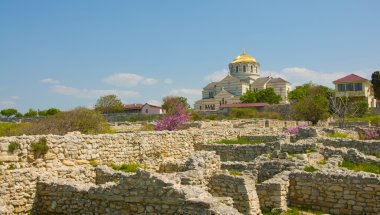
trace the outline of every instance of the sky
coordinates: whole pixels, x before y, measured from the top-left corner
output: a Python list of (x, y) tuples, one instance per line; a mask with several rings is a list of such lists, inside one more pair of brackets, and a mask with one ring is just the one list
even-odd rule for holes
[(189, 1), (167, 0), (154, 1), (102, 0), (67, 0), (63, 1), (45, 0), (1, 0), (0, 5), (0, 109), (12, 107), (24, 113), (30, 108), (41, 110), (54, 107), (64, 110), (69, 110), (79, 106), (92, 107), (98, 98), (104, 95), (115, 94), (125, 103), (149, 103), (160, 104), (164, 96), (174, 95), (187, 97), (191, 104), (201, 98), (201, 90), (208, 82), (222, 79), (227, 73), (228, 65), (232, 59), (241, 54), (244, 49), (260, 63), (262, 76), (272, 76), (285, 78), (295, 86), (310, 82), (333, 87), (332, 81), (349, 74), (354, 73), (368, 79), (374, 71), (380, 70), (380, 0), (323, 0), (315, 1), (293, 0), (282, 1), (276, 0), (259, 1), (247, 0), (193, 0)]

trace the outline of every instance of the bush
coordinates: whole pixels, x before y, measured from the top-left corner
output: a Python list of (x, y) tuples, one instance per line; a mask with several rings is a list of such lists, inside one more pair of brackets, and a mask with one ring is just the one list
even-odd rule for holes
[(306, 166), (304, 169), (304, 171), (309, 172), (315, 172), (319, 170), (317, 169), (312, 166)]
[(69, 132), (75, 131), (79, 131), (86, 134), (92, 134), (105, 133), (110, 132), (109, 126), (101, 115), (101, 114), (95, 111), (84, 108), (77, 108), (71, 111), (63, 112), (59, 113), (52, 116), (48, 116), (32, 123), (26, 124), (22, 128), (20, 133), (23, 134), (35, 135), (42, 134), (52, 134), (63, 135)]
[(47, 144), (47, 140), (46, 137), (42, 137), (36, 142), (31, 143), (31, 147), (37, 157), (38, 157), (43, 154), (46, 154), (48, 152), (49, 148)]
[[(121, 171), (129, 173), (136, 172), (137, 169), (142, 167), (141, 166), (141, 165), (137, 163), (131, 163), (127, 164), (118, 165), (114, 164), (111, 164), (111, 168), (115, 170)], [(146, 168), (145, 166), (144, 168)]]
[(309, 125), (305, 124), (303, 124), (301, 125), (289, 127), (288, 126), (285, 130), (286, 133), (293, 135), (298, 135), (300, 129), (303, 128), (305, 128)]
[(177, 110), (173, 112), (160, 121), (158, 121), (155, 127), (155, 130), (161, 131), (163, 130), (167, 130), (171, 131), (180, 129), (183, 124), (189, 120), (191, 114), (185, 113), (184, 107), (182, 105), (178, 104), (175, 109)]
[(19, 149), (20, 145), (18, 142), (10, 142), (10, 144), (8, 146), (8, 151), (9, 153), (13, 153), (15, 150)]
[(362, 129), (364, 130), (364, 134), (361, 135), (361, 139), (369, 140), (378, 139), (379, 139), (380, 136), (377, 130), (371, 129)]

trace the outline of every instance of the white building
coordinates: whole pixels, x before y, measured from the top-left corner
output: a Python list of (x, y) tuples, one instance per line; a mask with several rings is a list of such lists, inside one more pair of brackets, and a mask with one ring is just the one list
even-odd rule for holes
[(219, 82), (212, 82), (203, 88), (202, 95), (202, 99), (195, 102), (194, 107), (196, 110), (207, 111), (219, 110), (219, 107), (223, 104), (234, 104), (241, 103), (240, 98), (247, 90), (251, 90), (255, 91), (268, 88), (273, 88), (276, 93), (281, 96), (282, 100), (281, 103), (288, 103), (287, 95), (291, 88), (291, 83), (281, 78), (274, 78), (270, 76), (266, 77), (260, 77), (260, 64), (252, 57), (244, 52), (234, 59), (232, 61), (229, 65), (229, 74)]

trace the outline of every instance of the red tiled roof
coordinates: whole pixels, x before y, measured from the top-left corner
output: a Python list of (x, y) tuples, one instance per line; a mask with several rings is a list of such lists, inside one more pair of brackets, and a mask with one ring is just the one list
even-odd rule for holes
[(247, 103), (231, 104), (223, 104), (219, 107), (222, 108), (234, 108), (237, 107), (235, 108), (254, 107), (262, 107), (270, 105), (267, 103), (261, 102), (263, 103)]
[(332, 82), (335, 84), (336, 83), (348, 82), (361, 81), (368, 81), (368, 80), (364, 78), (354, 74), (349, 74), (351, 75), (348, 75), (342, 78), (338, 79)]
[(123, 108), (128, 109), (142, 109), (143, 105), (144, 104), (128, 104), (123, 106), (125, 107)]

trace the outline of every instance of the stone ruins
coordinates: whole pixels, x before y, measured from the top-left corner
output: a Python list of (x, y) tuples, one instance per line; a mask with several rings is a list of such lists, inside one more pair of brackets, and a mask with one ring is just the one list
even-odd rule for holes
[[(338, 130), (349, 134), (350, 139), (327, 137), (326, 133), (334, 133), (337, 129), (332, 128), (310, 127), (302, 128), (297, 136), (288, 135), (283, 131), (285, 127), (299, 125), (307, 122), (269, 120), (232, 120), (228, 121), (205, 121), (188, 123), (187, 129), (179, 131), (139, 131), (139, 124), (124, 125), (124, 129), (131, 128), (128, 132), (112, 134), (86, 135), (74, 132), (61, 136), (56, 135), (0, 137), (0, 214), (172, 214), (261, 214), (265, 210), (281, 212), (291, 207), (305, 208), (331, 214), (380, 214), (380, 175), (366, 172), (355, 172), (339, 166), (342, 161), (363, 162), (380, 165), (380, 141), (359, 140), (357, 130)], [(143, 167), (130, 174), (110, 168), (111, 163), (116, 164), (138, 163)], [(243, 136), (259, 144), (216, 144), (221, 139), (236, 139)], [(49, 148), (47, 153), (38, 153), (30, 146), (40, 139), (45, 136)], [(17, 142), (17, 148), (10, 153), (9, 146)], [(314, 166), (317, 171), (305, 171), (305, 167)]]

